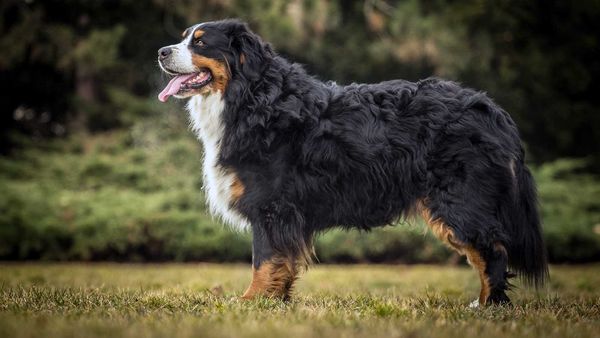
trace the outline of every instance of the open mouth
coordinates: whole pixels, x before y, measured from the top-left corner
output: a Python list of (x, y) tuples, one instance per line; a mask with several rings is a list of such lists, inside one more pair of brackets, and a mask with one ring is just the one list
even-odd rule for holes
[(192, 90), (199, 89), (205, 86), (211, 82), (212, 78), (212, 73), (207, 69), (205, 68), (195, 73), (177, 75), (171, 79), (165, 88), (161, 92), (158, 97), (161, 102), (166, 102), (169, 97), (174, 95), (181, 94)]

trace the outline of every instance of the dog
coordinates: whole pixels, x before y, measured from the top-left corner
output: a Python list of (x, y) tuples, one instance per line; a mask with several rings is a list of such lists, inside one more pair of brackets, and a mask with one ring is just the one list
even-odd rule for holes
[(392, 224), (401, 218), (421, 215), (435, 235), (467, 259), (480, 276), (481, 290), (474, 306), (511, 302), (506, 293), (510, 286), (508, 278), (518, 275), (529, 285), (540, 286), (549, 277), (533, 178), (524, 162), (524, 152), (516, 125), (508, 114), (485, 94), (446, 80), (430, 78), (417, 82), (395, 80), (372, 84), (353, 84), (342, 86), (332, 82), (322, 82), (307, 74), (303, 67), (280, 56), (242, 21), (229, 19), (194, 25), (183, 32), (181, 42), (158, 49), (159, 68), (173, 78), (158, 96), (164, 103), (170, 96), (189, 99), (187, 105), (193, 129), (204, 146), (203, 175), (210, 211), (235, 228), (252, 230), (252, 282), (242, 297), (248, 299), (262, 296), (288, 299), (300, 272), (309, 265), (313, 256), (312, 242), (315, 235), (333, 227), (367, 229)]

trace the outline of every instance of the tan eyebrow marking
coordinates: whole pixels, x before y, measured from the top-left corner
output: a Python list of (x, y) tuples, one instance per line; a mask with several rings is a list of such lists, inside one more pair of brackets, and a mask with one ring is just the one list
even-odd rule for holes
[(204, 31), (199, 29), (195, 31), (194, 34), (194, 38), (197, 39), (201, 37), (204, 33)]

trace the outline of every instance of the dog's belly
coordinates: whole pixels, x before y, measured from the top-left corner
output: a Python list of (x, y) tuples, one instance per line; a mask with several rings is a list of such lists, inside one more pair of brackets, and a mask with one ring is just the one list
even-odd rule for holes
[(218, 216), (227, 224), (241, 230), (248, 228), (249, 224), (248, 220), (238, 212), (232, 208), (233, 202), (233, 198), (236, 194), (233, 190), (237, 178), (234, 172), (219, 165), (218, 160), (221, 139), (223, 134), (223, 128), (221, 120), (221, 113), (224, 107), (224, 103), (221, 94), (217, 93), (205, 97), (199, 96), (192, 97), (188, 103), (188, 107), (193, 129), (204, 146), (203, 175), (204, 179), (203, 186), (206, 193), (208, 205), (212, 214)]

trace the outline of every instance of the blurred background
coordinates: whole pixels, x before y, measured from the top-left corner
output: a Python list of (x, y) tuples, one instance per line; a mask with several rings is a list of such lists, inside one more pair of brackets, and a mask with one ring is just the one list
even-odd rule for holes
[[(0, 260), (177, 261), (249, 262), (251, 257), (250, 235), (231, 232), (207, 214), (201, 187), (201, 146), (191, 134), (182, 102), (159, 103), (155, 97), (167, 80), (158, 69), (155, 53), (159, 47), (177, 42), (183, 29), (195, 23), (231, 17), (241, 17), (283, 55), (302, 64), (319, 78), (345, 84), (352, 82), (375, 82), (396, 78), (415, 80), (435, 75), (486, 91), (513, 116), (520, 128), (539, 189), (547, 245), (552, 263), (600, 262), (600, 90), (597, 79), (600, 75), (600, 1), (558, 1), (406, 0), (402, 1), (194, 0), (154, 1), (44, 0), (3, 0), (0, 5)], [(378, 262), (429, 263), (456, 263), (461, 261), (432, 237), (421, 223), (410, 221), (368, 233), (332, 231), (320, 237), (315, 248), (321, 263)]]

